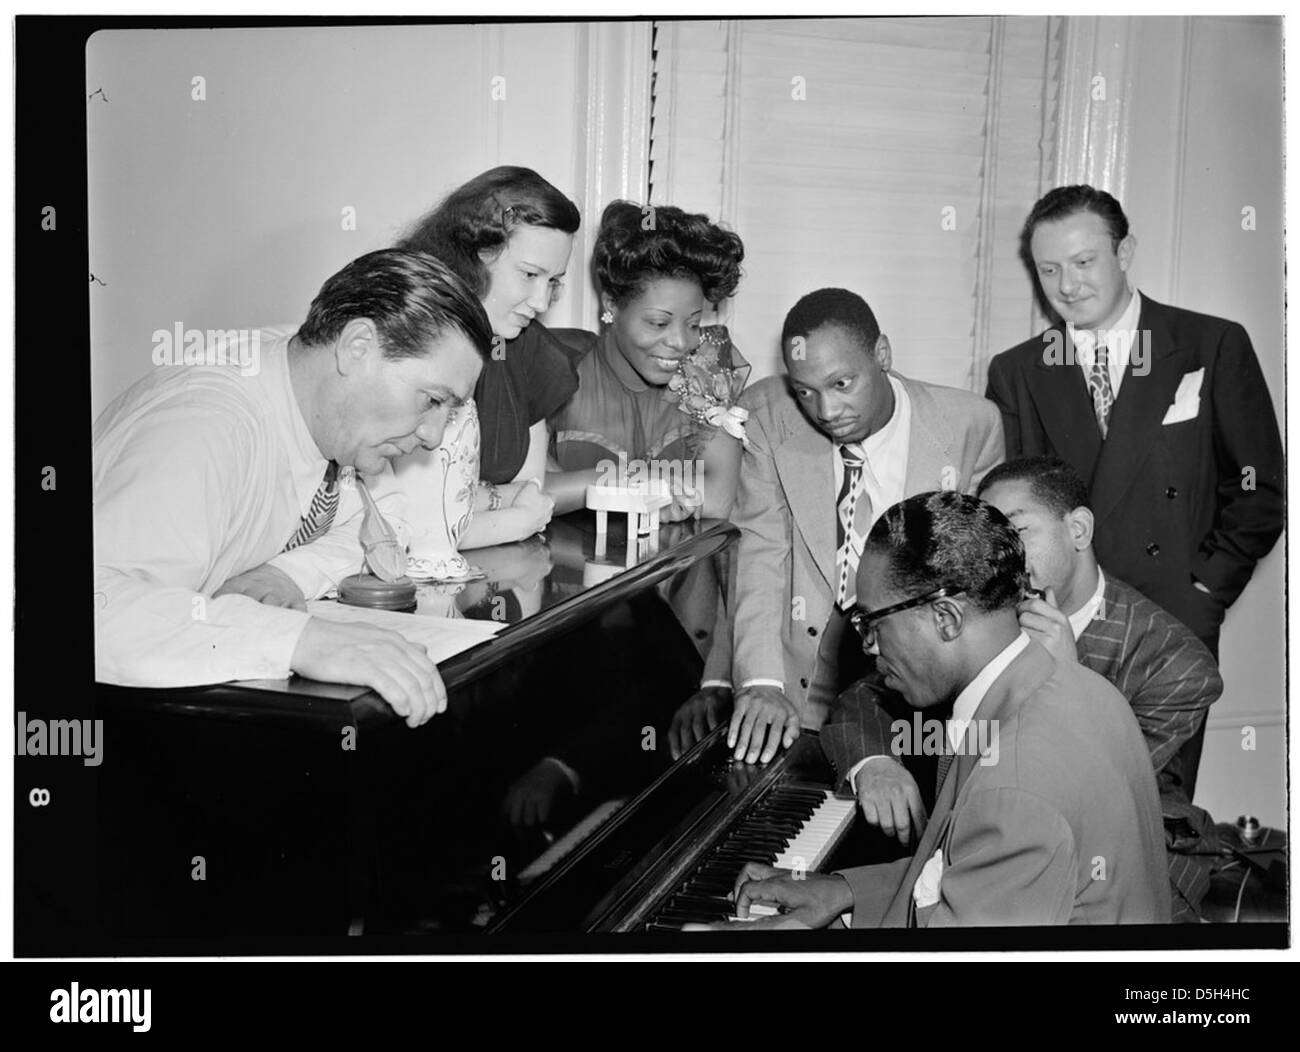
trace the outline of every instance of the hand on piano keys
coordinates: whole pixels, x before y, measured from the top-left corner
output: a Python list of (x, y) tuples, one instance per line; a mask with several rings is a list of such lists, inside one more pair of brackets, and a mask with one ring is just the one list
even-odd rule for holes
[(810, 817), (777, 855), (775, 867), (764, 862), (745, 862), (727, 898), (736, 904), (736, 914), (721, 923), (686, 923), (680, 927), (682, 931), (783, 931), (825, 927), (841, 914), (853, 909), (853, 893), (842, 876), (815, 873), (846, 826), (846, 818), (852, 821), (854, 804), (827, 793), (821, 805), (812, 808)]

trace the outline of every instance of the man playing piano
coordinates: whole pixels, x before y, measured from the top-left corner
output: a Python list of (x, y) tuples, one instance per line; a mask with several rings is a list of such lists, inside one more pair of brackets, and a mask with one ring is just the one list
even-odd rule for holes
[(288, 676), (291, 671), (317, 680), (366, 686), (376, 691), (414, 727), (446, 707), (445, 689), (426, 652), (395, 633), (360, 623), (332, 623), (308, 616), (304, 601), (362, 562), (356, 534), (334, 529), (349, 468), (367, 475), (383, 471), (391, 458), (440, 443), (449, 411), (469, 398), (491, 344), (491, 332), (479, 301), (439, 261), (429, 255), (390, 250), (361, 256), (325, 282), (298, 330), (255, 330), (243, 338), (253, 345), (203, 357), (208, 364), (161, 365), (109, 404), (95, 425), (93, 448), (96, 676), (102, 682), (141, 687), (171, 687)]
[[(899, 692), (920, 717), (951, 707), (951, 717), (925, 730), (922, 740), (939, 742), (938, 792), (935, 809), (912, 857), (826, 875), (794, 873), (751, 862), (739, 875), (734, 891), (738, 915), (746, 918), (755, 904), (778, 907), (786, 915), (757, 922), (755, 926), (822, 927), (843, 916), (853, 927), (1166, 922), (1170, 916), (1170, 897), (1157, 786), (1141, 731), (1124, 697), (1104, 678), (1077, 663), (1057, 661), (1021, 628), (1016, 611), (1028, 584), (1021, 538), (1000, 511), (973, 497), (944, 491), (915, 496), (892, 506), (871, 530), (860, 561), (853, 623), (888, 687)], [(899, 752), (921, 745), (904, 723), (892, 743)]]
[[(1024, 542), (1031, 585), (1046, 597), (1027, 597), (1018, 608), (1021, 627), (1060, 661), (1078, 662), (1107, 678), (1126, 697), (1141, 728), (1157, 779), (1166, 831), (1175, 920), (1197, 921), (1197, 906), (1208, 890), (1217, 857), (1211, 816), (1190, 802), (1181, 774), (1179, 750), (1193, 736), (1222, 692), (1222, 680), (1212, 655), (1181, 622), (1099, 566), (1094, 551), (1094, 522), (1086, 485), (1067, 463), (1051, 457), (1026, 457), (1003, 463), (986, 475), (977, 494), (1006, 515)], [(925, 807), (918, 779), (889, 750), (889, 725), (903, 703), (870, 675), (849, 688), (837, 702), (835, 722), (822, 729), (821, 743), (841, 782), (848, 781), (867, 821), (907, 844), (924, 829)]]

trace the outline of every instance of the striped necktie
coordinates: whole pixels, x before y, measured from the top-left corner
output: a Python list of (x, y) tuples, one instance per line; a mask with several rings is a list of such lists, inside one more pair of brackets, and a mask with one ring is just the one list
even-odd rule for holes
[(1114, 394), (1109, 369), (1109, 348), (1105, 339), (1098, 339), (1096, 334), (1091, 331), (1075, 331), (1076, 346), (1081, 350), (1091, 347), (1094, 351), (1094, 361), (1087, 377), (1087, 386), (1092, 399), (1094, 411), (1102, 438), (1107, 437), (1109, 416), (1114, 403)]
[(936, 802), (943, 785), (946, 776), (952, 764), (954, 756), (951, 745), (948, 741), (945, 727), (944, 744), (944, 752), (938, 757), (936, 781)]
[(856, 573), (866, 535), (872, 520), (872, 504), (863, 484), (863, 470), (867, 459), (862, 443), (850, 443), (838, 447), (844, 463), (844, 479), (837, 500), (837, 532), (836, 561), (838, 577), (837, 604), (842, 610), (850, 610), (856, 601)]
[(283, 551), (288, 551), (304, 544), (312, 542), (327, 532), (333, 522), (339, 501), (339, 465), (334, 461), (330, 461), (321, 483), (299, 525), (284, 547)]

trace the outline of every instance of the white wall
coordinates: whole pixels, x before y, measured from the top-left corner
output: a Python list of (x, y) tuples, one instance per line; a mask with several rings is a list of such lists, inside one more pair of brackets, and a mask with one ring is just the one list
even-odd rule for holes
[[(1132, 100), (1125, 206), (1139, 244), (1134, 273), (1138, 286), (1157, 300), (1240, 321), (1251, 335), (1281, 421), (1283, 413), (1283, 192), (1281, 19), (1201, 18), (1139, 19), (1137, 73)], [(1211, 711), (1196, 800), (1222, 821), (1249, 811), (1271, 826), (1286, 825), (1284, 537), (1257, 569), (1245, 593), (1229, 611), (1221, 641), (1221, 664), (1226, 693)], [(1256, 210), (1256, 230), (1242, 230), (1242, 209), (1248, 205)], [(1242, 749), (1244, 727), (1255, 728), (1255, 751)]]
[[(88, 103), (90, 269), (103, 284), (91, 283), (93, 413), (151, 367), (151, 333), (175, 326), (224, 329), (299, 322), (323, 280), (352, 258), (391, 243), (396, 234), (456, 184), (498, 163), (532, 166), (583, 207), (586, 172), (585, 28), (564, 22), (521, 26), (452, 26), (99, 32), (87, 45), (87, 95), (101, 88), (108, 101)], [(588, 261), (580, 249), (574, 253), (566, 294), (547, 319), (555, 324), (595, 325), (594, 308), (585, 290)], [(192, 99), (192, 77), (206, 77), (206, 102)], [(342, 209), (356, 209), (356, 230), (342, 229)], [(505, 76), (505, 100), (492, 98), (495, 76)]]

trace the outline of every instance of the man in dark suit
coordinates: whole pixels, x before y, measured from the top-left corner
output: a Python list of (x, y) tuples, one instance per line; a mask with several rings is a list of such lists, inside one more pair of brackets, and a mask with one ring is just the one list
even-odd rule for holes
[[(1018, 610), (1021, 627), (1060, 661), (1077, 662), (1107, 678), (1128, 700), (1146, 741), (1161, 797), (1176, 920), (1194, 920), (1213, 874), (1213, 819), (1190, 802), (1181, 778), (1178, 751), (1202, 725), (1210, 705), (1221, 695), (1222, 681), (1212, 656), (1185, 626), (1125, 583), (1102, 571), (1093, 552), (1093, 521), (1086, 487), (1068, 464), (1053, 458), (1021, 458), (995, 467), (980, 484), (979, 495), (1006, 515), (1023, 540), (1031, 585), (1046, 596), (1023, 600)], [(926, 800), (918, 784), (932, 780), (925, 765), (914, 758), (889, 757), (890, 722), (901, 715), (901, 705), (869, 677), (845, 692), (836, 708), (836, 721), (822, 730), (821, 742), (841, 781), (848, 779), (868, 822), (907, 843), (924, 828)]]
[[(748, 412), (747, 443), (732, 520), (740, 529), (732, 619), (719, 618), (700, 691), (681, 707), (670, 729), (670, 747), (677, 756), (720, 720), (731, 719), (729, 743), (737, 759), (768, 762), (783, 742), (787, 747), (802, 730), (820, 728), (834, 699), (860, 672), (844, 673), (842, 648), (862, 542), (878, 514), (907, 495), (941, 489), (971, 492), (985, 472), (1004, 457), (1000, 421), (996, 407), (974, 393), (908, 379), (893, 371), (891, 345), (865, 300), (849, 290), (821, 289), (800, 298), (784, 320), (781, 345), (787, 375), (769, 377), (747, 388), (740, 403)], [(860, 650), (849, 640), (847, 660), (861, 660)]]
[(1218, 632), (1226, 610), (1247, 585), (1256, 562), (1270, 551), (1284, 525), (1282, 444), (1271, 399), (1247, 333), (1238, 323), (1159, 304), (1130, 288), (1127, 277), (1136, 246), (1120, 204), (1110, 195), (1086, 185), (1053, 189), (1034, 205), (1022, 231), (1022, 252), (1037, 277), (1042, 296), (1062, 320), (1043, 333), (993, 358), (986, 392), (1003, 413), (1007, 457), (1052, 454), (1070, 463), (1089, 486), (1100, 562), (1188, 626), (1217, 657)]
[[(859, 564), (854, 626), (873, 655), (882, 684), (905, 698), (916, 719), (948, 711), (947, 720), (923, 720), (940, 730), (937, 801), (913, 856), (829, 875), (793, 873), (758, 864), (747, 865), (736, 882), (737, 913), (745, 917), (754, 903), (778, 906), (786, 915), (754, 926), (823, 926), (850, 912), (853, 927), (1166, 922), (1170, 916), (1169, 888), (1155, 779), (1134, 714), (1113, 686), (1081, 664), (1056, 660), (1020, 627), (1017, 610), (1026, 585), (1025, 551), (1015, 528), (994, 507), (971, 496), (947, 492), (922, 494), (895, 504), (872, 528)], [(930, 726), (915, 735), (907, 724), (900, 736), (930, 742)]]

